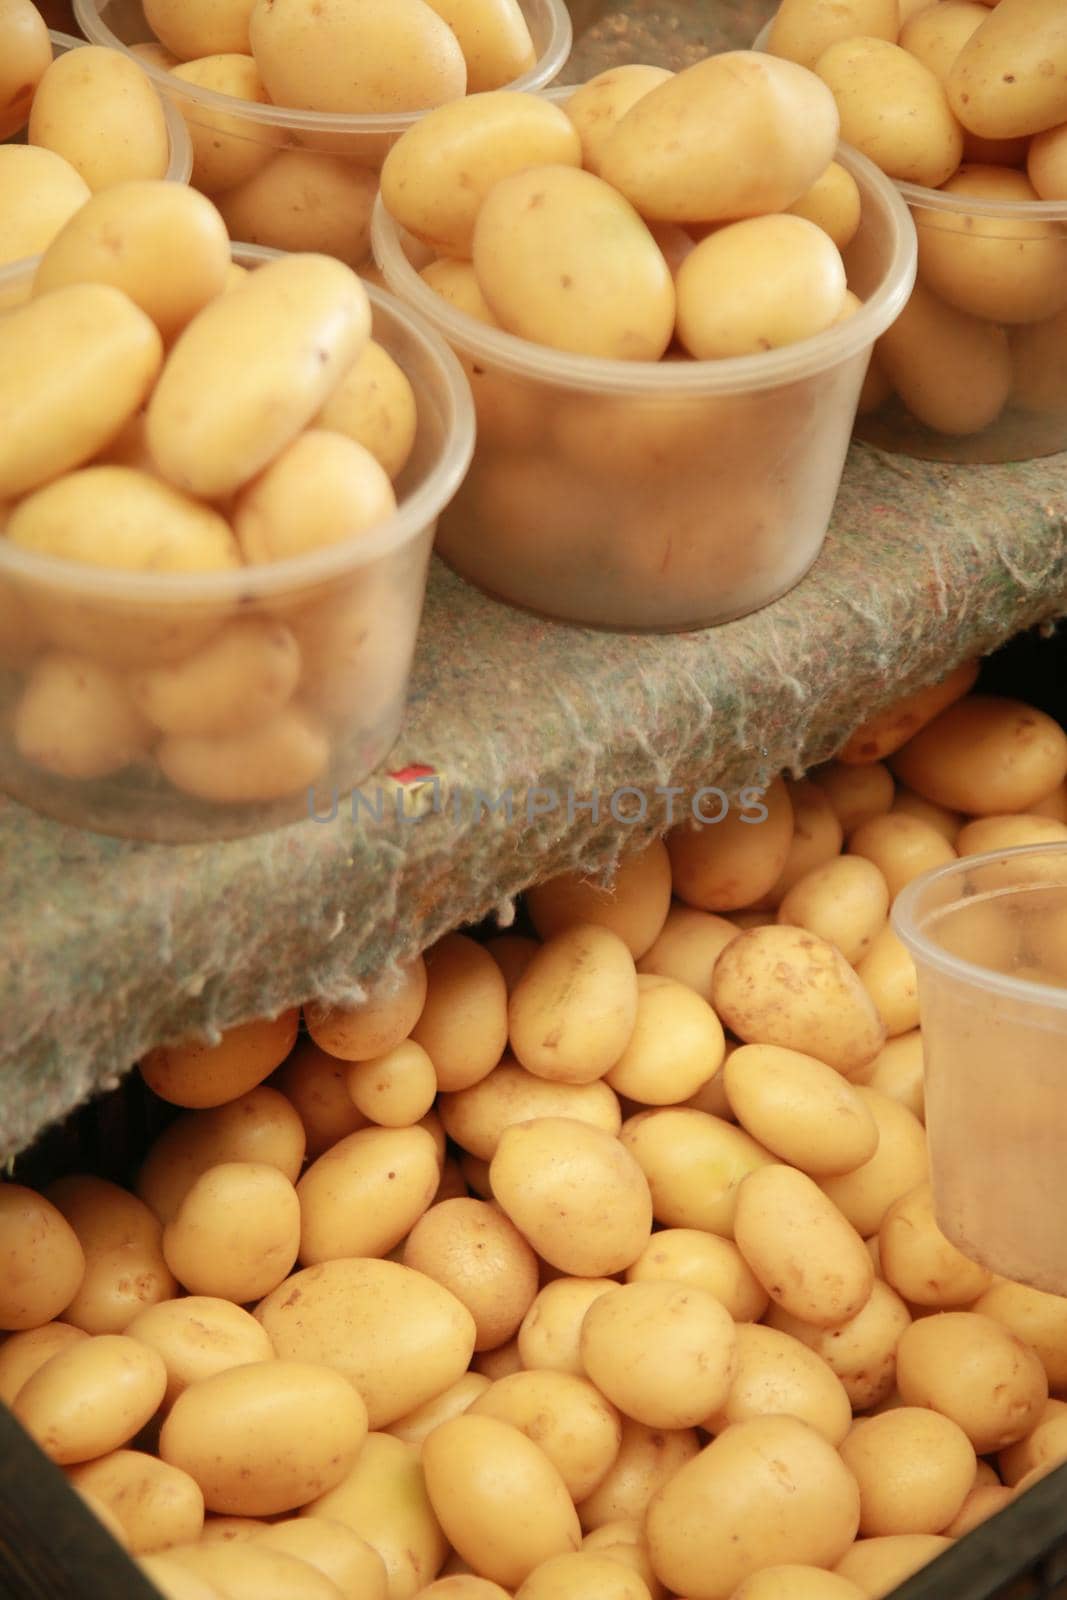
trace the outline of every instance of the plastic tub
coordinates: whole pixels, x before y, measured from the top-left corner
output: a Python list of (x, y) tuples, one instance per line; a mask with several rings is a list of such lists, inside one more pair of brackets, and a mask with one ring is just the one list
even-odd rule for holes
[(963, 859), (915, 879), (896, 899), (892, 919), (917, 968), (926, 1079), (926, 1125), (937, 1221), (943, 1232), (964, 1254), (1002, 1276), (1057, 1295), (1067, 1295), (1067, 1234), (1062, 1221), (1067, 1202), (1067, 1096), (1063, 1071), (1067, 1053), (1067, 846), (1053, 844), (1018, 848)]
[[(356, 268), (368, 262), (370, 217), (381, 163), (392, 144), (422, 113), (352, 115), (316, 112), (253, 103), (182, 82), (153, 62), (140, 61), (159, 90), (170, 97), (186, 119), (198, 151), (191, 180), (214, 200), (224, 215), (232, 237), (287, 250), (312, 250), (337, 255)], [(555, 80), (571, 52), (572, 26), (564, 0), (519, 0), (539, 57), (534, 67), (508, 87), (525, 90), (540, 89)], [(74, 0), (78, 24), (91, 42), (124, 50), (154, 40), (139, 0)], [(237, 183), (229, 182), (236, 171), (246, 175)]]
[(850, 321), (781, 351), (717, 361), (623, 362), (558, 352), (487, 327), (460, 313), (431, 290), (417, 274), (429, 254), (396, 226), (379, 199), (373, 222), (374, 255), (386, 283), (448, 338), (470, 375), (480, 428), (472, 471), (439, 525), (437, 550), (460, 574), (500, 599), (558, 619), (613, 629), (667, 631), (698, 629), (748, 614), (789, 591), (819, 555), (837, 493), (862, 383), (873, 342), (898, 314), (913, 286), (916, 254), (914, 228), (894, 187), (866, 159), (844, 148), (839, 157), (857, 179), (863, 196), (862, 224), (847, 259), (852, 286), (866, 303)]
[[(167, 98), (163, 96), (163, 106), (170, 142), (170, 163), (164, 176), (169, 182), (188, 183), (192, 171), (193, 157), (192, 143), (184, 120), (176, 108)], [(25, 261), (0, 264), (0, 310), (25, 298), (29, 286), (26, 278)], [(70, 50), (84, 46), (88, 42), (50, 29), (54, 59)], [(24, 134), (5, 142), (24, 142)]]
[[(399, 512), (368, 535), (291, 560), (213, 575), (130, 574), (46, 557), (15, 547), (0, 536), (0, 791), (46, 815), (102, 833), (165, 842), (194, 842), (252, 834), (304, 819), (362, 781), (386, 757), (400, 726), (437, 517), (464, 477), (474, 446), (474, 414), (468, 386), (456, 358), (436, 333), (385, 292), (369, 284), (374, 336), (404, 369), (417, 394), (418, 430), (412, 456), (396, 484)], [(158, 742), (147, 741), (126, 767), (90, 778), (61, 777), (21, 755), (13, 720), (30, 678), (50, 649), (70, 650), (122, 678), (135, 668), (188, 657), (239, 612), (241, 618), (260, 617), (292, 631), (300, 650), (300, 679), (285, 712), (291, 723), (282, 752), (273, 749), (264, 769), (272, 775), (257, 780), (248, 751), (221, 758), (232, 793), (209, 801), (170, 784), (157, 764)], [(253, 267), (278, 253), (234, 244), (234, 259)]]
[[(905, 350), (887, 349), (887, 364), (898, 366), (898, 386), (907, 388), (907, 402), (895, 393), (877, 351), (867, 398), (857, 421), (857, 436), (890, 451), (925, 459), (972, 463), (993, 463), (1032, 459), (1067, 450), (1067, 201), (1029, 202), (983, 201), (899, 181), (896, 186), (911, 209), (918, 236), (918, 280), (915, 299), (890, 345), (906, 339)], [(1027, 321), (1009, 321), (999, 295), (974, 291), (989, 259), (994, 273), (1022, 272), (1043, 256), (1045, 275), (1063, 283), (1063, 302), (1056, 312)], [(758, 34), (753, 49), (765, 49), (773, 19)]]

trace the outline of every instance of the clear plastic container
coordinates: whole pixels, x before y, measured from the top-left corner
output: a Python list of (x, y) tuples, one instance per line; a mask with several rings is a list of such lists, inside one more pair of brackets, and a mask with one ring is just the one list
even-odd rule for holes
[(851, 286), (866, 303), (849, 321), (786, 349), (717, 361), (617, 362), (551, 350), (474, 321), (437, 295), (418, 275), (429, 253), (400, 230), (378, 200), (372, 227), (376, 261), (389, 288), (414, 307), (450, 341), (469, 374), (478, 414), (478, 441), (472, 471), (438, 526), (437, 552), (463, 576), (505, 602), (565, 621), (621, 630), (680, 631), (701, 628), (746, 615), (785, 594), (807, 573), (822, 547), (840, 481), (861, 387), (873, 344), (905, 304), (915, 278), (916, 244), (908, 212), (891, 183), (860, 155), (842, 148), (839, 158), (855, 176), (863, 196), (861, 227), (846, 256)]
[[(164, 176), (169, 182), (188, 183), (192, 171), (193, 159), (192, 142), (183, 117), (173, 104), (163, 97), (163, 107), (170, 143), (170, 163)], [(23, 260), (10, 263), (0, 263), (0, 311), (26, 297), (29, 289)], [(70, 50), (84, 46), (88, 42), (50, 29), (54, 59)], [(8, 142), (25, 142), (24, 133)]]
[(892, 923), (916, 963), (925, 1061), (926, 1123), (936, 1215), (941, 1230), (964, 1254), (1002, 1276), (1057, 1295), (1067, 1295), (1067, 1083), (1067, 846), (1047, 843), (965, 858), (915, 879), (895, 900)]
[[(286, 250), (309, 250), (332, 254), (359, 268), (369, 260), (369, 228), (379, 169), (391, 145), (422, 113), (352, 115), (309, 111), (250, 102), (186, 83), (144, 58), (141, 63), (158, 89), (179, 106), (192, 134), (195, 151), (192, 183), (210, 196), (225, 216), (232, 237)], [(538, 54), (537, 64), (508, 87), (529, 92), (550, 85), (565, 64), (573, 42), (570, 15), (563, 0), (519, 0)], [(140, 0), (74, 0), (78, 24), (91, 42), (124, 50), (154, 40)]]
[[(856, 436), (889, 451), (924, 459), (969, 463), (998, 463), (1034, 459), (1067, 450), (1067, 201), (989, 201), (899, 181), (897, 188), (911, 209), (918, 236), (918, 271), (915, 301), (897, 328), (894, 342), (905, 347), (889, 353), (888, 361), (897, 366), (897, 386), (907, 389), (907, 402), (895, 391), (876, 351), (868, 394), (857, 421)], [(1057, 279), (1063, 286), (1062, 303), (1050, 314), (1040, 305), (1032, 320), (1020, 320), (1028, 288), (1037, 275), (1054, 288)], [(773, 19), (760, 32), (751, 48), (765, 50)]]
[[(399, 733), (437, 517), (462, 480), (474, 449), (474, 414), (468, 385), (456, 358), (435, 332), (383, 290), (367, 284), (373, 312), (373, 335), (403, 368), (416, 392), (419, 425), (412, 455), (396, 484), (399, 511), (369, 534), (290, 560), (218, 574), (142, 574), (93, 567), (32, 553), (0, 538), (0, 791), (42, 814), (101, 833), (171, 843), (196, 842), (258, 833), (306, 818), (364, 780), (384, 759)], [(73, 654), (95, 682), (126, 701), (126, 676), (136, 670), (189, 659), (235, 619), (259, 618), (295, 637), (280, 640), (290, 663), (298, 649), (299, 675), (274, 734), (241, 744), (249, 729), (209, 747), (211, 798), (198, 775), (169, 782), (161, 770), (165, 740), (141, 728), (131, 736), (128, 762), (88, 776), (67, 776), (26, 754), (18, 733), (18, 707), (59, 653)], [(234, 244), (234, 260), (253, 268), (278, 252)]]

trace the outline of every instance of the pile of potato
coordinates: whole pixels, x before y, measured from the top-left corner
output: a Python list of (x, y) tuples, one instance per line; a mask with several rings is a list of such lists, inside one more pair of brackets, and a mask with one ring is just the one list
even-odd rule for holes
[(226, 1031), (218, 1044), (155, 1049), (140, 1065), (147, 1086), (182, 1111), (147, 1151), (131, 1192), (84, 1173), (58, 1178), (40, 1194), (11, 1182), (0, 1200), (0, 1397), (170, 1600), (667, 1600), (876, 1600), (1067, 1457), (1067, 1300), (996, 1278), (951, 1247), (934, 1222), (928, 1178), (915, 974), (886, 920), (894, 895), (925, 867), (998, 844), (1067, 837), (1067, 736), (1043, 714), (1011, 701), (964, 695), (975, 669), (966, 666), (859, 732), (836, 763), (765, 791), (763, 822), (680, 827), (622, 862), (610, 891), (572, 875), (530, 890), (525, 904), (538, 937), (449, 935), (356, 1008), (295, 1011)]
[(406, 373), (372, 335), (371, 300), (356, 273), (336, 259), (310, 254), (281, 257), (249, 272), (233, 263), (225, 223), (209, 199), (182, 185), (148, 181), (117, 184), (94, 196), (69, 220), (39, 260), (29, 300), (0, 317), (0, 534), (21, 550), (72, 564), (49, 581), (8, 578), (0, 590), (0, 664), (16, 670), (10, 728), (22, 760), (60, 779), (97, 780), (134, 767), (155, 769), (179, 791), (216, 804), (264, 801), (301, 793), (328, 768), (333, 740), (393, 718), (413, 646), (420, 590), (404, 555), (322, 583), (212, 599), (93, 595), (91, 568), (168, 579), (260, 569), (374, 532), (397, 510), (395, 483), (411, 456), (418, 428), (417, 399)]
[(128, 58), (101, 48), (87, 46), (55, 55), (45, 21), (31, 0), (0, 0), (0, 142), (25, 131), (25, 142), (0, 144), (0, 266), (41, 253), (91, 195), (123, 182), (164, 178), (171, 163), (170, 138), (161, 100), (144, 73)]
[[(896, 179), (1005, 208), (1001, 215), (913, 208), (919, 236), (919, 284), (903, 316), (879, 341), (865, 407), (876, 411), (895, 392), (915, 418), (938, 432), (962, 437), (992, 427), (1007, 405), (1044, 416), (1067, 412), (1067, 42), (1059, 0), (847, 0), (782, 0), (765, 47), (776, 56), (809, 66), (832, 90), (841, 118), (842, 137)], [(1063, 220), (1011, 216), (1014, 205), (1064, 201)]]

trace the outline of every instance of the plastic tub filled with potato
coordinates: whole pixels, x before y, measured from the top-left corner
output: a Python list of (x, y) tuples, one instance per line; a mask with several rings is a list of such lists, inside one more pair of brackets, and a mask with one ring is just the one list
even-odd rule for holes
[[(604, 73), (581, 88), (446, 107), (430, 114), (389, 153), (372, 230), (376, 259), (388, 286), (422, 313), (453, 344), (470, 378), (479, 420), (473, 471), (439, 525), (437, 550), (460, 574), (501, 600), (562, 620), (613, 629), (669, 631), (707, 627), (752, 612), (792, 589), (819, 556), (833, 508), (871, 347), (908, 299), (915, 271), (915, 232), (895, 188), (865, 159), (839, 146), (833, 98), (811, 73), (746, 51), (711, 57), (676, 75), (639, 63)], [(818, 180), (830, 190), (826, 228), (786, 210)]]
[(385, 757), (399, 730), (437, 515), (465, 473), (473, 447), (474, 414), (463, 372), (443, 340), (390, 297), (332, 258), (232, 247), (213, 204), (193, 189), (158, 183), (133, 217), (115, 212), (117, 191), (94, 197), (28, 274), (34, 297), (0, 318), (0, 413), (11, 418), (0, 447), (0, 790), (44, 814), (103, 833), (172, 842), (238, 837), (308, 817), (317, 786), (346, 793)]
[(831, 11), (812, 0), (786, 0), (756, 45), (812, 68), (832, 89), (841, 115), (842, 135), (895, 179), (911, 210), (918, 232), (918, 282), (906, 310), (877, 345), (857, 432), (883, 448), (924, 458), (970, 462), (1027, 460), (1067, 449), (1067, 41), (1062, 0), (1001, 0), (995, 8), (958, 1), (924, 6), (860, 0)]
[(186, 184), (192, 171), (192, 144), (182, 116), (128, 60), (55, 31), (49, 32), (30, 0), (0, 11), (0, 212), (0, 309), (18, 299), (26, 280), (24, 263), (45, 250), (65, 223), (94, 193), (117, 184), (162, 179)]
[(364, 0), (343, 5), (333, 0), (225, 0), (76, 0), (75, 15), (89, 40), (137, 56), (157, 88), (183, 113), (194, 145), (193, 184), (217, 203), (234, 238), (290, 251), (322, 251), (359, 267), (369, 262), (369, 230), (378, 172), (387, 150), (422, 110), (473, 93), (503, 88), (537, 89), (552, 83), (569, 55), (573, 32), (565, 0)]

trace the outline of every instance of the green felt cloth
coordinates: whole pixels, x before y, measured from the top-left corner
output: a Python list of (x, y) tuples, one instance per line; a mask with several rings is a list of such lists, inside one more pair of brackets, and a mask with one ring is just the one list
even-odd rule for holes
[[(313, 995), (354, 1001), (364, 982), (453, 927), (497, 911), (507, 920), (514, 897), (532, 882), (576, 865), (599, 869), (664, 825), (667, 804), (656, 785), (739, 787), (828, 758), (870, 712), (1032, 624), (1067, 612), (1067, 457), (1012, 467), (951, 467), (906, 460), (854, 446), (825, 552), (794, 593), (758, 615), (699, 635), (616, 636), (546, 623), (492, 603), (440, 568), (433, 570), (405, 728), (389, 766), (424, 763), (442, 773), (460, 805), (412, 824), (342, 812), (332, 823), (306, 821), (270, 836), (205, 848), (121, 843), (42, 821), (14, 804), (0, 805), (0, 1159), (24, 1147), (40, 1129), (119, 1077), (152, 1044), (276, 1011)], [(645, 823), (593, 822), (586, 811), (567, 815), (565, 795), (607, 797), (625, 785), (652, 797)], [(474, 790), (515, 794), (514, 818), (475, 816)], [(535, 784), (558, 792), (560, 808), (528, 821), (524, 795)]]

